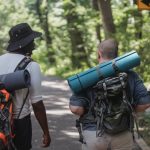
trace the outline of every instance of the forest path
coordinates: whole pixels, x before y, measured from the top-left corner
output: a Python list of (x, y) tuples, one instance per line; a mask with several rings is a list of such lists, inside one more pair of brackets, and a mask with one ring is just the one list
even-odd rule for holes
[(78, 141), (78, 133), (75, 127), (75, 119), (76, 121), (75, 115), (72, 114), (69, 110), (69, 99), (71, 95), (71, 92), (67, 83), (67, 81), (62, 80), (56, 77), (43, 77), (42, 86), (45, 108), (46, 106), (46, 110), (48, 121), (48, 123), (51, 135), (52, 140), (51, 144), (49, 148), (41, 148), (40, 146), (42, 143), (42, 131), (33, 113), (32, 114), (32, 119), (33, 135), (32, 140), (33, 138), (32, 144), (33, 150), (61, 150), (81, 150), (81, 146), (79, 142)]

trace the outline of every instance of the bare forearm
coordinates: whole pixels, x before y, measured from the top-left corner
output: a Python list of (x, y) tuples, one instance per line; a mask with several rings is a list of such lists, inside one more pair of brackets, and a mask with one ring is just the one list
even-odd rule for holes
[(38, 121), (44, 133), (45, 134), (49, 134), (48, 125), (47, 120), (46, 113), (44, 105), (42, 101), (37, 102), (39, 103), (32, 104), (34, 113), (36, 117), (36, 118)]
[(47, 147), (49, 146), (51, 142), (51, 138), (49, 132), (47, 120), (46, 113), (44, 105), (42, 101), (40, 101), (34, 104), (32, 104), (34, 112), (35, 115), (44, 133), (43, 136), (43, 143), (42, 147)]

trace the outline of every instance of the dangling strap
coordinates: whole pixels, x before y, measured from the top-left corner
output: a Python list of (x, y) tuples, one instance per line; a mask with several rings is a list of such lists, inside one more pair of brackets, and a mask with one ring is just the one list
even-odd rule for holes
[(104, 77), (101, 71), (99, 66), (96, 66), (96, 70), (98, 74), (98, 76), (100, 80), (104, 79)]
[(104, 81), (102, 85), (103, 85), (104, 93), (105, 100), (106, 104), (107, 107), (108, 105), (107, 110), (109, 114), (110, 112), (110, 107), (108, 99), (107, 86), (105, 82), (105, 78)]
[(20, 110), (18, 115), (17, 118), (18, 120), (19, 118), (21, 113), (25, 103), (27, 98), (29, 94), (29, 87), (27, 90), (27, 93), (23, 101), (23, 103)]
[(84, 88), (80, 79), (79, 75), (77, 73), (76, 75), (78, 80), (82, 89), (83, 91), (84, 89)]
[(85, 143), (84, 138), (82, 132), (82, 126), (79, 118), (78, 120), (77, 118), (76, 123), (76, 128), (78, 129), (79, 135), (79, 140), (82, 144), (86, 144), (86, 141)]
[(112, 66), (116, 74), (120, 73), (119, 72), (119, 69), (116, 64), (116, 61), (114, 60), (112, 60)]
[(93, 88), (92, 91), (90, 93), (90, 105), (88, 113), (92, 112), (92, 113), (95, 117), (95, 114), (93, 112), (94, 112), (95, 98), (94, 93), (95, 95)]
[[(132, 128), (131, 121), (131, 120), (133, 116), (134, 120), (136, 126), (138, 137), (139, 139), (140, 136), (139, 129), (137, 121), (136, 115), (131, 104), (130, 103), (127, 99), (127, 93), (126, 95), (125, 85), (124, 81), (122, 77), (118, 78), (120, 79), (121, 84), (123, 88), (123, 102), (127, 104), (129, 106), (132, 116), (131, 115), (130, 116), (130, 131), (132, 132), (131, 126)], [(134, 135), (133, 136), (134, 138)]]
[(97, 116), (96, 117), (97, 121), (96, 132), (96, 137), (101, 137), (104, 132), (103, 123), (104, 117), (104, 113), (103, 115), (104, 111), (103, 112), (104, 108), (102, 102), (101, 105), (97, 106), (100, 107), (99, 110), (96, 111)]
[(96, 123), (97, 121), (96, 128), (96, 135), (97, 137), (101, 137), (103, 135), (104, 131), (104, 127), (103, 123), (104, 119), (104, 114), (105, 112), (103, 111), (107, 110), (107, 112), (110, 112), (110, 107), (107, 106), (109, 106), (107, 92), (107, 87), (105, 81), (105, 79), (103, 83), (102, 81), (103, 95), (104, 96), (100, 98), (102, 99), (99, 99), (96, 103), (95, 109), (96, 113), (95, 112), (96, 116)]

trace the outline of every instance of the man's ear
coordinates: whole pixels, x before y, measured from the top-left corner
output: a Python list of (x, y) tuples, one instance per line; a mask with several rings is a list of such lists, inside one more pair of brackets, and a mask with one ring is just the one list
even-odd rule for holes
[(99, 62), (102, 56), (101, 52), (102, 51), (98, 50), (98, 60)]

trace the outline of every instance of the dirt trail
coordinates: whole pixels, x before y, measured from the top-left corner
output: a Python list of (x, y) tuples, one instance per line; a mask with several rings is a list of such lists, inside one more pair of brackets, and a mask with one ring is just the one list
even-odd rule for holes
[[(78, 141), (78, 135), (77, 131), (75, 127), (75, 116), (70, 112), (68, 107), (69, 99), (71, 92), (66, 81), (60, 79), (55, 77), (43, 77), (42, 87), (43, 87), (44, 102), (46, 109), (48, 120), (49, 128), (51, 133), (52, 141), (52, 142), (50, 147), (45, 149), (45, 150), (81, 150), (80, 145)], [(41, 140), (42, 138), (42, 132), (32, 112), (33, 135), (33, 150), (44, 150), (44, 148), (41, 148), (40, 146), (42, 142)]]

